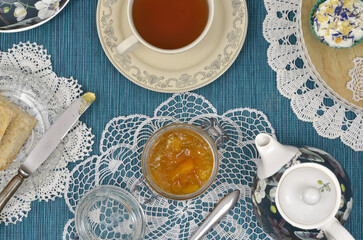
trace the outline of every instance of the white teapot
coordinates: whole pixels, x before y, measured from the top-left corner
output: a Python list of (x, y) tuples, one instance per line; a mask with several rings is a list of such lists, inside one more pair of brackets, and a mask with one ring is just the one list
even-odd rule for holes
[(257, 174), (252, 189), (252, 199), (256, 215), (265, 232), (278, 239), (326, 239), (347, 240), (354, 239), (348, 231), (342, 226), (349, 216), (353, 203), (351, 183), (347, 175), (339, 163), (329, 154), (321, 150), (310, 147), (296, 147), (283, 145), (269, 135), (264, 133), (258, 135), (255, 140), (256, 147), (261, 157), (258, 162)]

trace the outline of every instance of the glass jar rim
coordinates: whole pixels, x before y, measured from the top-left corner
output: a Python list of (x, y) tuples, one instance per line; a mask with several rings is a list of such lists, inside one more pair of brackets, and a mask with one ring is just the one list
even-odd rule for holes
[(122, 204), (132, 217), (135, 217), (132, 215), (138, 215), (138, 220), (136, 220), (136, 223), (139, 227), (133, 231), (138, 231), (135, 237), (138, 240), (144, 237), (146, 227), (145, 222), (145, 216), (142, 208), (140, 204), (137, 200), (131, 193), (126, 190), (116, 186), (110, 185), (99, 185), (94, 188), (85, 194), (77, 205), (75, 212), (75, 225), (76, 231), (80, 239), (99, 239), (97, 238), (92, 238), (92, 230), (88, 229), (85, 222), (85, 213), (89, 212), (90, 208), (94, 203), (103, 199), (106, 197), (108, 198), (112, 198)]

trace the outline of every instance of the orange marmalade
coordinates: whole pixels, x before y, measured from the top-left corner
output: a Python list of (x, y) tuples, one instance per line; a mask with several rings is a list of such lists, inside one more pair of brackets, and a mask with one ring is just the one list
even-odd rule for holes
[(179, 127), (162, 133), (151, 147), (149, 152), (146, 166), (150, 174), (152, 181), (161, 189), (168, 193), (176, 195), (183, 195), (195, 192), (201, 188), (209, 179), (212, 173), (213, 167), (213, 154), (208, 142), (192, 130), (184, 127)]

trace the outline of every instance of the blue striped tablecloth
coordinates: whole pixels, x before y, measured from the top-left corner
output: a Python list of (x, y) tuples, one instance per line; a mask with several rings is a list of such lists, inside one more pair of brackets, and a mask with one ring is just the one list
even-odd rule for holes
[[(99, 99), (81, 119), (91, 128), (96, 136), (92, 154), (98, 154), (99, 141), (105, 125), (113, 117), (138, 113), (152, 116), (155, 107), (172, 95), (153, 92), (142, 88), (129, 81), (118, 72), (108, 60), (102, 49), (98, 39), (96, 25), (96, 0), (71, 0), (64, 10), (51, 21), (35, 29), (20, 33), (0, 34), (0, 50), (5, 51), (14, 44), (27, 41), (36, 42), (44, 47), (52, 57), (53, 69), (60, 76), (77, 78), (85, 91), (94, 91)], [(236, 61), (226, 73), (213, 83), (194, 92), (204, 96), (222, 113), (232, 108), (247, 107), (258, 109), (266, 114), (276, 131), (277, 136), (281, 142), (293, 145), (308, 145), (320, 148), (330, 153), (339, 160), (351, 178), (355, 192), (354, 197), (353, 211), (346, 225), (349, 231), (358, 239), (363, 239), (363, 183), (362, 179), (363, 167), (363, 153), (358, 153), (341, 143), (339, 139), (331, 140), (318, 136), (311, 124), (299, 121), (291, 109), (289, 100), (280, 95), (276, 87), (276, 79), (275, 74), (270, 68), (267, 63), (266, 51), (268, 46), (262, 35), (262, 23), (266, 13), (263, 1), (247, 0), (249, 15), (249, 22), (247, 38), (242, 50)], [(28, 217), (14, 225), (0, 225), (0, 239), (13, 240), (20, 240), (61, 239), (64, 225), (71, 215), (63, 199), (59, 198), (53, 202), (33, 202)]]

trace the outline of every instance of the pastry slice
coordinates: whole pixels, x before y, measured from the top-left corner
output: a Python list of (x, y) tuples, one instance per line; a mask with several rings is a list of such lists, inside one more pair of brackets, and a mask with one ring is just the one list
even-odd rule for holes
[(0, 104), (0, 142), (6, 130), (10, 123), (14, 118), (16, 115), (12, 110), (5, 106), (1, 106)]
[(10, 109), (14, 112), (15, 116), (6, 129), (4, 134), (0, 142), (0, 170), (4, 169), (10, 164), (17, 154), (29, 136), (38, 121), (17, 106), (17, 105), (13, 103), (4, 96), (0, 95), (0, 106), (6, 107)]

